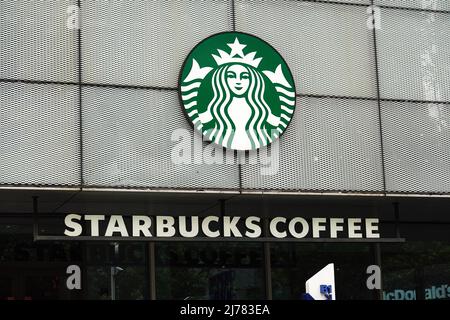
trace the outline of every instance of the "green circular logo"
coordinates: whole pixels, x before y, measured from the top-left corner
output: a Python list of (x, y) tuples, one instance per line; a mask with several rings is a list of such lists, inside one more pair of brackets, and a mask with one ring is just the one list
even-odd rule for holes
[(292, 75), (286, 63), (279, 53), (266, 42), (252, 35), (236, 32), (226, 32), (217, 34), (207, 38), (195, 46), (186, 59), (180, 73), (179, 86), (179, 92), (181, 104), (188, 118), (193, 125), (206, 139), (224, 147), (235, 150), (254, 150), (269, 144), (279, 137), (285, 130), (294, 114), (295, 104), (295, 87)]

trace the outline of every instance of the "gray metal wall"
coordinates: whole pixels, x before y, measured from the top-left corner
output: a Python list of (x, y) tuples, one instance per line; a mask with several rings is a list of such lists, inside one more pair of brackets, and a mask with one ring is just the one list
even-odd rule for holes
[[(81, 0), (81, 30), (67, 28), (71, 15), (68, 6), (77, 4), (76, 0), (1, 0), (0, 9), (0, 185), (15, 185), (211, 189), (435, 193), (450, 193), (450, 1), (446, 0), (374, 0), (380, 9), (381, 30), (367, 28), (370, 0), (313, 1), (183, 0)], [(200, 40), (215, 33), (233, 30), (251, 33), (267, 41), (281, 53), (292, 70), (297, 88), (297, 108), (292, 122), (280, 140), (280, 163), (276, 174), (266, 175), (259, 164), (181, 164), (171, 161), (173, 129), (184, 129), (192, 131), (179, 105), (176, 86), (178, 74), (185, 57)]]

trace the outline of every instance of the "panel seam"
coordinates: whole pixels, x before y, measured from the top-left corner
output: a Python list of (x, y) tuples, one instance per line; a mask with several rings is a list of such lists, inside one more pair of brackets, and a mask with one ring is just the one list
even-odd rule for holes
[(376, 15), (374, 5), (374, 0), (371, 0), (372, 8), (372, 22), (373, 40), (375, 64), (376, 81), (377, 97), (378, 114), (379, 130), (381, 158), (382, 180), (383, 185), (383, 189), (385, 193), (387, 192), (386, 185), (386, 174), (384, 145), (383, 132), (382, 118), (380, 94), (380, 87), (379, 70), (378, 55), (376, 33)]
[[(384, 98), (356, 96), (325, 95), (321, 94), (306, 94), (298, 93), (296, 97), (328, 98), (331, 99), (345, 99), (362, 100), (394, 102), (421, 103), (446, 104), (450, 104), (450, 99), (449, 101), (441, 100), (420, 100), (408, 99), (388, 98)], [(111, 88), (132, 89), (143, 90), (174, 91), (178, 91), (178, 88), (173, 87), (157, 86), (147, 86), (125, 85), (111, 84), (89, 83), (81, 83), (81, 88), (82, 87), (100, 87)], [(80, 86), (80, 82), (49, 81), (41, 80), (31, 80), (13, 79), (5, 78), (0, 80), (0, 82), (11, 83), (43, 84), (45, 85), (49, 84), (64, 85), (73, 85)]]

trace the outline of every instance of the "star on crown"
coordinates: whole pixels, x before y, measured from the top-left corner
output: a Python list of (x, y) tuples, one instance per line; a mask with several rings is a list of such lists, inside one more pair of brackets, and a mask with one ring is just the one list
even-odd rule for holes
[(231, 48), (231, 52), (229, 54), (223, 51), (224, 50), (217, 49), (219, 56), (212, 54), (212, 56), (216, 62), (218, 66), (227, 63), (241, 63), (250, 65), (257, 68), (262, 59), (261, 57), (255, 59), (256, 52), (251, 52), (244, 56), (243, 49), (248, 45), (241, 44), (236, 36), (234, 43), (226, 43)]

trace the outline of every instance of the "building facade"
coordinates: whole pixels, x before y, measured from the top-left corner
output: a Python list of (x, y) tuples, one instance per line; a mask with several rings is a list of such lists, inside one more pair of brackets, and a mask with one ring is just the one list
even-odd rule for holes
[[(367, 299), (402, 300), (450, 298), (450, 31), (450, 0), (355, 0), (327, 1), (175, 0), (5, 0), (0, 3), (0, 299), (301, 299), (305, 289), (305, 281), (330, 262), (335, 265), (336, 299)], [(279, 139), (255, 152), (233, 152), (203, 140), (189, 123), (179, 99), (179, 77), (186, 57), (199, 42), (223, 31), (251, 34), (267, 42), (282, 56), (292, 72), (296, 90), (296, 107), (291, 122)], [(99, 237), (85, 237), (68, 238), (63, 234), (66, 215), (123, 215), (128, 227), (133, 215), (184, 217), (201, 217), (261, 217), (262, 238), (245, 239), (221, 234), (218, 239), (169, 237), (152, 239), (106, 238), (101, 223)], [(303, 238), (269, 238), (270, 219), (281, 216), (288, 221), (300, 216), (309, 222), (318, 216), (326, 219), (379, 219), (379, 238), (333, 237), (331, 233)], [(80, 273), (79, 285), (71, 277)]]

